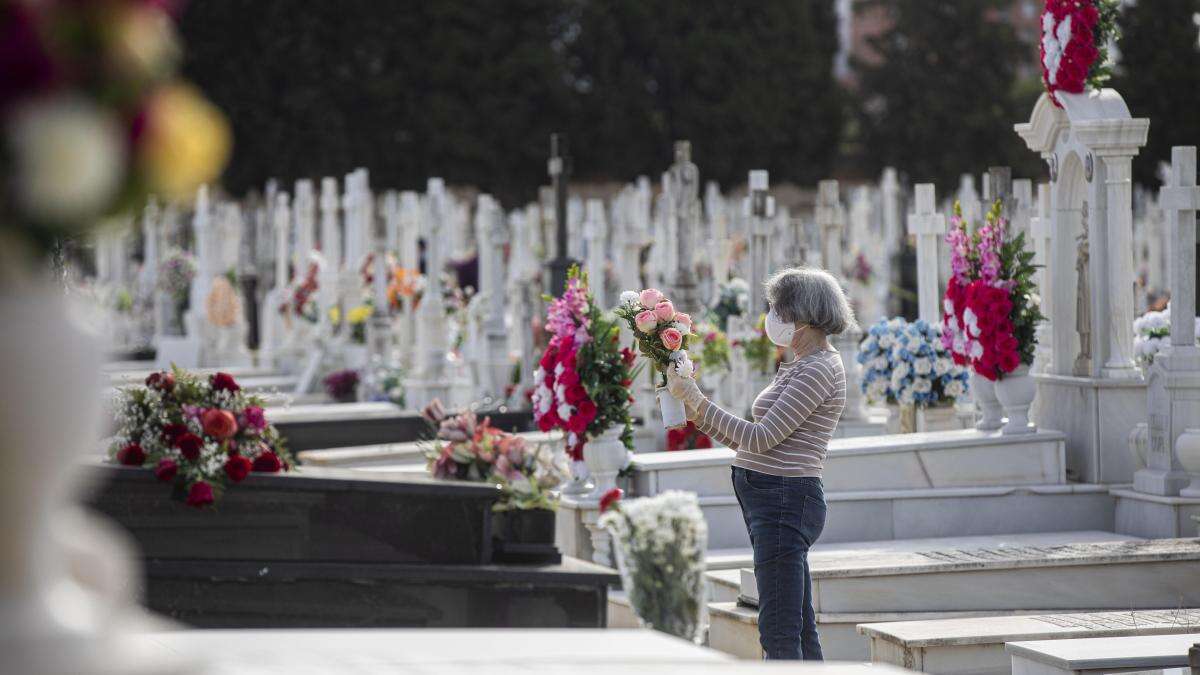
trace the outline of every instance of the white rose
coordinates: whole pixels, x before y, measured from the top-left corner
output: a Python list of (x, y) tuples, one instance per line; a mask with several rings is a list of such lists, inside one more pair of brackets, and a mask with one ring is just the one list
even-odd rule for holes
[(927, 375), (933, 370), (933, 365), (928, 357), (921, 357), (913, 360), (913, 371), (919, 375)]
[(900, 362), (895, 367), (893, 371), (893, 378), (898, 377), (902, 379), (908, 376), (910, 368), (907, 362)]
[(934, 372), (939, 376), (944, 375), (952, 369), (953, 363), (950, 358), (943, 357), (935, 359), (934, 366)]
[(64, 222), (94, 219), (109, 206), (122, 182), (126, 151), (125, 140), (118, 124), (112, 115), (84, 99), (71, 97), (58, 97), (29, 104), (15, 112), (7, 129), (11, 146), (17, 199), (28, 214), (38, 220)]
[(960, 397), (964, 394), (965, 389), (962, 382), (958, 380), (953, 380), (945, 385), (945, 391), (947, 395), (955, 398)]

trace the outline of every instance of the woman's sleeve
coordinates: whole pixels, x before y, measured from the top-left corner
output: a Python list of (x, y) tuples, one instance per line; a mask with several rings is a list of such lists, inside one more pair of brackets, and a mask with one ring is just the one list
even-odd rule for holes
[(692, 419), (698, 431), (706, 435), (716, 442), (733, 449), (737, 449), (737, 445), (735, 441), (721, 433), (714, 425), (705, 423), (702, 418), (698, 410)]
[(778, 397), (758, 422), (750, 422), (725, 411), (708, 400), (701, 403), (698, 411), (697, 428), (712, 428), (718, 435), (732, 441), (731, 447), (754, 453), (762, 453), (777, 445), (793, 433), (827, 397), (833, 386), (832, 374), (824, 364), (817, 362), (789, 380)]

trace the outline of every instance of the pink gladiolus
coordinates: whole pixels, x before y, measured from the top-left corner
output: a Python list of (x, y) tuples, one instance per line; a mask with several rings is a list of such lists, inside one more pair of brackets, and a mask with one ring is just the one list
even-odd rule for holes
[(642, 306), (648, 308), (655, 308), (664, 298), (663, 294), (656, 289), (650, 288), (642, 291), (639, 296), (639, 301)]
[(635, 322), (637, 328), (644, 333), (648, 333), (654, 329), (658, 322), (657, 317), (655, 312), (650, 310), (646, 310), (636, 315)]
[(660, 333), (660, 337), (664, 346), (668, 349), (673, 351), (679, 349), (682, 343), (683, 337), (682, 333), (678, 330), (674, 328), (667, 328)]
[(664, 322), (673, 320), (675, 318), (676, 314), (673, 304), (669, 301), (662, 301), (655, 306), (654, 312), (658, 319), (659, 320)]

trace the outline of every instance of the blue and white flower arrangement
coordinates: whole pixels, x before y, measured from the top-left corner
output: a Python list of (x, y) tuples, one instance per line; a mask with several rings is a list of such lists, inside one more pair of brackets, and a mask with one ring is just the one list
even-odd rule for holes
[(882, 319), (868, 329), (868, 333), (859, 346), (857, 361), (863, 366), (862, 393), (873, 403), (893, 403), (923, 407), (950, 404), (968, 391), (969, 373), (967, 369), (954, 363), (941, 341), (941, 326), (921, 320), (911, 323), (902, 318)]

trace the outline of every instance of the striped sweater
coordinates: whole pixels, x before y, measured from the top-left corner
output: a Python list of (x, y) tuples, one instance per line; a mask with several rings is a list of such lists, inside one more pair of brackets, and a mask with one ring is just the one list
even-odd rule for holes
[(846, 380), (840, 356), (836, 351), (822, 350), (781, 366), (771, 384), (759, 394), (752, 407), (753, 423), (723, 410), (706, 399), (695, 412), (695, 424), (701, 432), (737, 451), (733, 465), (771, 475), (791, 477), (820, 477), (828, 446), (846, 402)]

